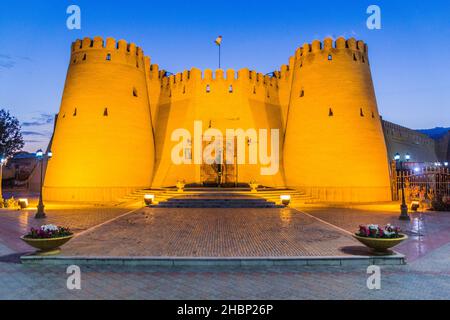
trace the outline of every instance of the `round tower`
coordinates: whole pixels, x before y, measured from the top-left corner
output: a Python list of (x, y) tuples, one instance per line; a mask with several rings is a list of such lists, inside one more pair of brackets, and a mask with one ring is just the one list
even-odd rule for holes
[(108, 201), (116, 199), (136, 189), (150, 186), (153, 172), (154, 158), (154, 144), (147, 88), (147, 74), (148, 58), (144, 57), (143, 51), (134, 44), (121, 40), (117, 42), (109, 37), (105, 43), (101, 37), (79, 39), (72, 44), (71, 58), (52, 145), (53, 158), (49, 162), (45, 180), (44, 191), (46, 199), (66, 201)]
[(378, 112), (369, 63), (367, 46), (360, 40), (339, 38), (334, 44), (332, 39), (327, 39), (322, 43), (318, 41), (305, 45), (296, 51), (291, 98), (288, 112), (284, 151), (284, 164), (287, 186), (303, 189), (321, 200), (357, 202), (390, 200), (390, 184), (387, 152), (380, 117)]

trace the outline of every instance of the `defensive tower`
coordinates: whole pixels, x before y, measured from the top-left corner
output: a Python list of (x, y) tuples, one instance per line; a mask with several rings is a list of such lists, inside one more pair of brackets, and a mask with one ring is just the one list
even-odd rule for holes
[(154, 142), (147, 86), (147, 75), (150, 69), (149, 60), (135, 44), (121, 40), (117, 42), (111, 38), (105, 40), (97, 37), (78, 40), (72, 44), (71, 58), (52, 145), (53, 157), (49, 164), (45, 179), (44, 191), (46, 199), (68, 201), (108, 201), (126, 194), (137, 188), (147, 187), (151, 184), (154, 160)]
[(390, 186), (387, 153), (370, 70), (367, 45), (363, 42), (352, 39), (346, 40), (340, 37), (335, 43), (329, 38), (323, 42), (317, 41), (304, 45), (296, 51), (293, 72), (291, 97), (288, 109), (287, 124), (284, 149), (284, 167), (287, 186), (305, 189), (322, 200), (333, 201), (381, 201), (390, 200)]

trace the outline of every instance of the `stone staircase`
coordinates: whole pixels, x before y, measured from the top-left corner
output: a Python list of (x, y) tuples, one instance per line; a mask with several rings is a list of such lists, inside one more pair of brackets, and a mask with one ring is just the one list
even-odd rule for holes
[(171, 198), (165, 201), (159, 202), (155, 207), (164, 208), (277, 208), (284, 207), (265, 199), (257, 197), (253, 198), (249, 197), (236, 197), (232, 195), (225, 197), (215, 197), (209, 194), (207, 194), (197, 197), (179, 197)]
[(257, 193), (251, 192), (250, 188), (185, 188), (184, 192), (179, 192), (174, 188), (161, 188), (159, 189), (144, 189), (136, 191), (122, 199), (123, 202), (139, 201), (143, 201), (144, 195), (151, 194), (155, 196), (155, 207), (164, 208), (275, 208), (284, 207), (281, 203), (280, 195), (291, 195), (291, 206), (299, 205), (313, 202), (314, 199), (299, 191), (291, 189), (281, 188), (259, 188)]

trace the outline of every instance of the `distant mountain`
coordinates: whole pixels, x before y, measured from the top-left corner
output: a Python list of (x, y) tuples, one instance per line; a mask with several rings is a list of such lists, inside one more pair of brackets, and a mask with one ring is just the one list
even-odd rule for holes
[(445, 135), (446, 133), (450, 131), (450, 127), (445, 128), (441, 127), (435, 127), (437, 128), (429, 129), (425, 129), (415, 130), (417, 131), (424, 134), (428, 135), (430, 138), (435, 139), (439, 139)]

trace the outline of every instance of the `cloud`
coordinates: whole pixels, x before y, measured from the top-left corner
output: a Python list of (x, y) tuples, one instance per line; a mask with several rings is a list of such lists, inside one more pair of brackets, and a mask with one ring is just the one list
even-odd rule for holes
[(47, 134), (41, 133), (42, 132), (30, 131), (22, 131), (22, 135), (25, 136), (45, 136), (46, 138)]
[(10, 69), (14, 67), (16, 63), (11, 56), (3, 54), (0, 54), (0, 68)]
[(24, 56), (13, 56), (6, 54), (4, 54), (0, 53), (0, 68), (11, 69), (21, 60), (24, 61), (31, 62), (32, 60), (31, 58)]
[(54, 115), (50, 114), (43, 113), (38, 116), (34, 117), (29, 121), (25, 122), (22, 122), (22, 127), (26, 127), (43, 126), (51, 124), (53, 124), (54, 120)]

